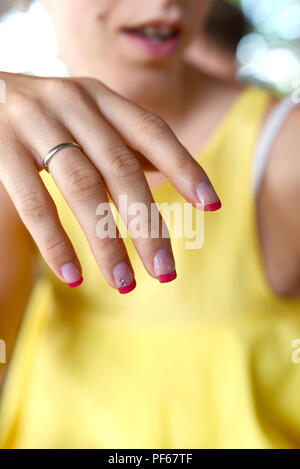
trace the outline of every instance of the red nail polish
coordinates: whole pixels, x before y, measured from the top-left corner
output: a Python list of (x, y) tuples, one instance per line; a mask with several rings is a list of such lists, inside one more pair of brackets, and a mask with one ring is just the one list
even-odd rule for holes
[(203, 181), (197, 185), (197, 195), (199, 200), (202, 205), (204, 210), (209, 211), (215, 211), (221, 208), (221, 204), (220, 200), (212, 186), (207, 181)]
[(177, 276), (175, 268), (174, 262), (168, 249), (164, 248), (164, 249), (159, 250), (156, 254), (154, 258), (154, 270), (157, 277), (160, 283), (166, 283), (170, 282), (176, 278)]
[(67, 283), (67, 285), (71, 288), (75, 288), (79, 286), (83, 283), (83, 278), (79, 279), (78, 281), (71, 283)]
[(177, 278), (177, 274), (175, 270), (174, 272), (173, 272), (166, 274), (160, 275), (157, 277), (160, 283), (167, 283), (172, 281), (176, 279)]
[(75, 264), (71, 262), (66, 264), (61, 267), (61, 272), (65, 282), (70, 288), (74, 288), (77, 287), (82, 284), (83, 280), (81, 273), (78, 268)]
[(133, 274), (127, 263), (124, 261), (119, 264), (113, 269), (113, 274), (118, 291), (122, 294), (125, 294), (131, 292), (136, 286), (136, 282), (134, 278)]
[(208, 204), (204, 206), (205, 211), (215, 211), (219, 210), (222, 206), (221, 202), (219, 201), (211, 204)]
[(125, 294), (129, 293), (133, 290), (135, 289), (136, 285), (136, 281), (134, 280), (130, 285), (122, 287), (119, 287), (118, 290), (120, 293), (121, 294)]

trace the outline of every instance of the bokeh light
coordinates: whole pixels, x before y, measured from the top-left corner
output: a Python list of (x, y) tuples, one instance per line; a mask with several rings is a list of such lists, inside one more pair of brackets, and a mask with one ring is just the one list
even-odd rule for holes
[(237, 57), (240, 67), (238, 73), (238, 77), (243, 80), (253, 80), (270, 87), (282, 93), (290, 93), (296, 80), (300, 75), (300, 4), (299, 0), (240, 0), (240, 6), (250, 23), (253, 27), (253, 31), (244, 37), (238, 46)]
[(64, 76), (67, 72), (63, 63), (58, 56), (55, 36), (55, 32), (50, 19), (44, 7), (39, 3), (33, 3), (27, 12), (14, 10), (2, 18), (0, 24), (0, 41), (2, 45), (0, 57), (0, 70), (8, 72), (34, 74), (44, 76)]

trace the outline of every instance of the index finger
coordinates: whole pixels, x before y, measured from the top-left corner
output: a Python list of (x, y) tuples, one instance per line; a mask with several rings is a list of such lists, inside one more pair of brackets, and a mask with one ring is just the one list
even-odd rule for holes
[(221, 208), (221, 202), (208, 177), (204, 170), (179, 141), (165, 121), (158, 116), (149, 112), (109, 89), (101, 85), (101, 91), (95, 86), (91, 86), (91, 90), (100, 110), (105, 119), (124, 137), (128, 145), (145, 156), (158, 170), (166, 176), (183, 197), (194, 205), (208, 211), (214, 211)]

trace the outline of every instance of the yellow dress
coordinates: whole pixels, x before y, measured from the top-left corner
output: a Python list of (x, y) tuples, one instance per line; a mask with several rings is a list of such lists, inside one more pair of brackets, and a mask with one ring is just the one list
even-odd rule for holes
[[(278, 298), (271, 291), (264, 277), (256, 229), (254, 196), (251, 185), (253, 155), (270, 96), (266, 91), (250, 87), (244, 91), (198, 157), (220, 194), (223, 205), (222, 211), (205, 214), (205, 243), (200, 250), (185, 249), (186, 238), (172, 240), (178, 275), (177, 281), (162, 285), (146, 273), (130, 242), (126, 241), (137, 279), (137, 290), (127, 295), (121, 295), (106, 284), (91, 254), (84, 236), (49, 175), (42, 175), (58, 206), (61, 217), (83, 264), (84, 284), (76, 290), (71, 290), (56, 278), (45, 265), (41, 276), (33, 291), (19, 336), (1, 399), (0, 446), (4, 448), (300, 448), (300, 366), (292, 357), (294, 340), (300, 338), (300, 302)], [(156, 202), (185, 202), (167, 181), (154, 194)]]

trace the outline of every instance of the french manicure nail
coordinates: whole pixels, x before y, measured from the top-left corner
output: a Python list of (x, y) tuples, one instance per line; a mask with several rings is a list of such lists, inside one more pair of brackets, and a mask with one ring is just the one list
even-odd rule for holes
[(160, 283), (167, 283), (172, 281), (172, 280), (176, 279), (177, 275), (175, 268), (174, 262), (168, 250), (164, 248), (164, 249), (159, 250), (156, 254), (154, 258), (154, 270), (157, 277)]
[(83, 279), (79, 270), (75, 264), (73, 263), (67, 263), (61, 267), (61, 272), (64, 279), (66, 283), (70, 288), (74, 288), (77, 287), (82, 284), (83, 280)]
[(199, 200), (202, 205), (204, 210), (209, 211), (215, 211), (221, 208), (222, 205), (220, 200), (213, 188), (208, 182), (204, 181), (203, 181), (198, 184), (197, 189), (197, 195)]
[(113, 270), (113, 274), (115, 282), (117, 286), (118, 290), (121, 294), (125, 294), (131, 292), (136, 286), (136, 282), (130, 269), (126, 262), (122, 262), (116, 266)]

